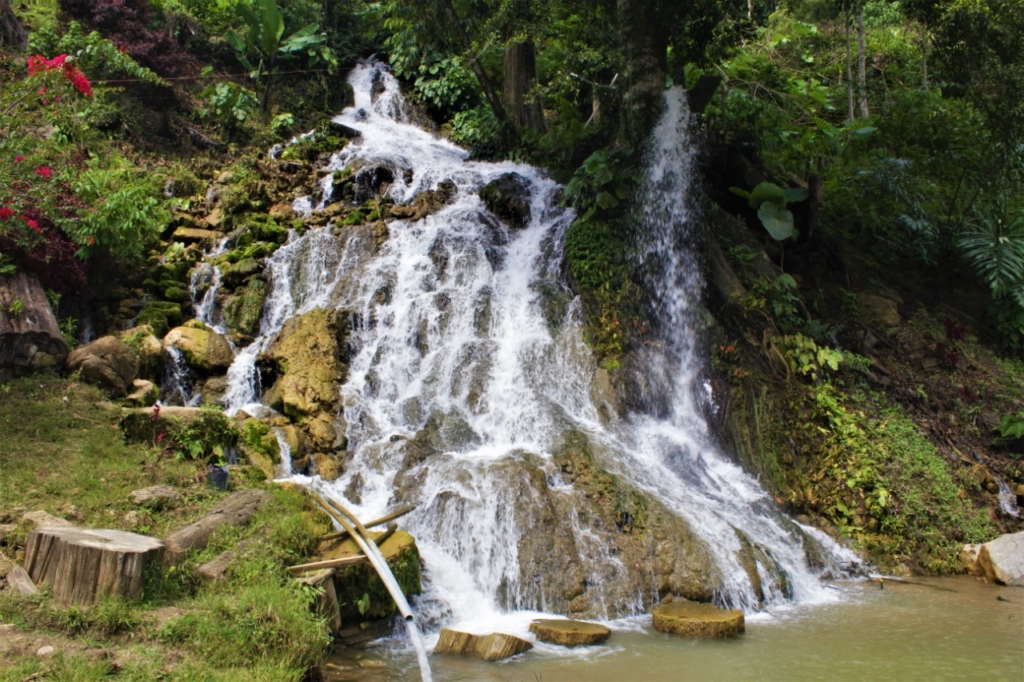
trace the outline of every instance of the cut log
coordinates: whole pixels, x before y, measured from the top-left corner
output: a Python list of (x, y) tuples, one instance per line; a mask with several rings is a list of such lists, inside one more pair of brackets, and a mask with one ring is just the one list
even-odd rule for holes
[(602, 643), (607, 640), (611, 633), (610, 629), (600, 624), (582, 621), (559, 619), (543, 619), (533, 621), (528, 629), (536, 635), (538, 640), (569, 647)]
[(504, 659), (532, 649), (533, 645), (528, 641), (514, 636), (502, 633), (494, 633), (478, 639), (476, 650), (478, 654), (484, 661), (494, 661)]
[(49, 584), (54, 599), (67, 604), (94, 604), (100, 597), (119, 596), (132, 601), (142, 595), (146, 569), (160, 558), (164, 545), (156, 538), (117, 530), (101, 529), (44, 527), (31, 531), (26, 539), (25, 570), (36, 585)]
[(210, 561), (203, 564), (194, 571), (194, 575), (198, 578), (205, 584), (209, 584), (219, 581), (223, 578), (230, 563), (246, 549), (254, 541), (250, 538), (242, 541), (232, 549), (222, 553)]
[(735, 636), (744, 632), (745, 628), (744, 615), (742, 611), (736, 610), (721, 609), (714, 605), (680, 600), (655, 608), (652, 613), (654, 627), (661, 632), (670, 633), (686, 637), (705, 637), (710, 638)]
[(477, 643), (479, 636), (469, 633), (443, 628), (440, 633), (438, 641), (433, 652), (435, 654), (462, 655), (471, 652), (475, 652)]
[(176, 566), (189, 551), (202, 549), (206, 546), (212, 533), (225, 523), (232, 525), (246, 525), (259, 508), (270, 497), (266, 491), (254, 489), (248, 489), (235, 492), (215, 506), (208, 515), (198, 521), (175, 532), (166, 538), (166, 550), (163, 563), (167, 566)]
[(38, 593), (38, 589), (31, 579), (27, 572), (19, 566), (13, 566), (7, 573), (7, 581), (9, 586), (23, 596), (30, 596)]

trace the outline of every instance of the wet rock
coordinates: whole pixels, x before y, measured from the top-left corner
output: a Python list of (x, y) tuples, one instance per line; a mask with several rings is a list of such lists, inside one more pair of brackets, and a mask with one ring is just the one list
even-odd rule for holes
[(289, 319), (259, 361), (271, 374), (279, 376), (272, 390), (278, 395), (283, 411), (294, 419), (324, 411), (332, 412), (339, 402), (339, 387), (346, 377), (347, 367), (343, 364), (342, 356), (348, 329), (348, 313), (315, 309), (308, 313)]
[(435, 646), (433, 653), (444, 655), (463, 655), (469, 653), (475, 653), (476, 644), (479, 637), (476, 635), (447, 628), (442, 628), (437, 644)]
[(289, 202), (282, 202), (273, 205), (269, 210), (269, 215), (276, 220), (286, 222), (294, 219), (297, 215)]
[(742, 611), (736, 610), (721, 609), (712, 604), (705, 604), (681, 600), (675, 600), (668, 604), (657, 607), (652, 611), (654, 628), (662, 632), (688, 637), (719, 638), (737, 636), (745, 631), (744, 615)]
[(437, 190), (428, 190), (421, 192), (414, 197), (411, 205), (392, 207), (389, 215), (394, 218), (420, 220), (436, 212), (453, 201), (457, 193), (457, 188), (454, 182), (449, 179), (439, 182)]
[(268, 284), (259, 277), (252, 277), (240, 294), (232, 296), (227, 300), (224, 306), (224, 314), (225, 320), (231, 329), (247, 336), (252, 336), (258, 327), (268, 292)]
[(530, 189), (529, 182), (521, 175), (509, 172), (503, 175), (483, 187), (479, 193), (480, 198), (492, 213), (505, 221), (513, 228), (525, 228), (531, 219), (530, 196)]
[(583, 621), (558, 619), (533, 620), (528, 629), (535, 634), (538, 640), (569, 647), (602, 643), (607, 640), (611, 633), (610, 629), (600, 624)]
[(977, 558), (977, 564), (986, 580), (1009, 586), (1024, 587), (1024, 531), (1012, 534), (1007, 534), (981, 545)]
[(177, 506), (181, 499), (180, 493), (175, 489), (169, 486), (160, 485), (135, 490), (131, 491), (130, 496), (134, 504), (140, 506), (153, 509), (160, 509)]
[(221, 278), (224, 286), (233, 287), (241, 285), (249, 278), (261, 271), (260, 263), (254, 258), (244, 258), (235, 263), (226, 264), (221, 267)]
[(172, 347), (181, 351), (185, 356), (190, 366), (203, 372), (210, 372), (227, 369), (233, 361), (234, 356), (230, 345), (224, 337), (198, 321), (193, 320), (184, 326), (172, 329), (163, 340), (164, 349)]
[(324, 481), (331, 482), (338, 479), (344, 472), (343, 464), (337, 456), (323, 453), (315, 453), (312, 458), (316, 474), (320, 476)]
[(70, 372), (78, 372), (83, 380), (100, 387), (113, 397), (123, 397), (138, 375), (139, 365), (136, 355), (130, 348), (113, 336), (106, 336), (76, 349), (68, 356), (67, 367)]
[(224, 396), (228, 390), (229, 382), (227, 376), (216, 376), (208, 378), (203, 384), (201, 391), (203, 404), (212, 405), (220, 405)]
[(368, 200), (381, 197), (394, 180), (394, 172), (386, 166), (371, 166), (360, 169), (354, 176), (354, 202), (360, 204)]

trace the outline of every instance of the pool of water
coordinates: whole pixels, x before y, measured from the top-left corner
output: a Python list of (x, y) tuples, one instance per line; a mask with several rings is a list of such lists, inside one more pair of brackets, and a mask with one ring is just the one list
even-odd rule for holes
[[(570, 649), (539, 643), (530, 652), (496, 664), (454, 656), (430, 656), (435, 681), (526, 680), (550, 682), (565, 680), (735, 680), (740, 679), (797, 680), (957, 679), (1024, 680), (1024, 589), (987, 585), (969, 577), (938, 579), (915, 579), (911, 582), (884, 581), (882, 590), (877, 583), (864, 581), (833, 584), (834, 602), (791, 607), (748, 617), (745, 635), (729, 640), (688, 640), (655, 632), (649, 618), (612, 622), (613, 634), (605, 645)], [(387, 679), (419, 679), (415, 658), (407, 643), (392, 640), (365, 652), (388, 663)], [(514, 626), (502, 630), (533, 640), (527, 633)]]

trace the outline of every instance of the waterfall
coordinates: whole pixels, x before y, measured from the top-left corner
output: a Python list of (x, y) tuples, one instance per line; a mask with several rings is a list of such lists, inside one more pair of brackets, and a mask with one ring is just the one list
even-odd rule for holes
[[(348, 377), (339, 389), (348, 444), (341, 478), (317, 486), (363, 518), (379, 517), (399, 503), (419, 505), (405, 520), (423, 555), (425, 594), (413, 603), (433, 631), (443, 625), (479, 632), (524, 630), (533, 614), (551, 610), (609, 618), (641, 613), (656, 602), (668, 574), (679, 583), (698, 572), (713, 584), (713, 598), (721, 604), (751, 609), (786, 600), (811, 601), (822, 593), (816, 573), (808, 565), (804, 545), (817, 544), (832, 562), (850, 559), (822, 534), (783, 517), (761, 486), (715, 445), (703, 413), (711, 396), (702, 375), (696, 310), (703, 282), (692, 250), (697, 236), (689, 199), (692, 163), (684, 97), (674, 90), (649, 152), (644, 213), (637, 217), (649, 238), (643, 250), (661, 326), (661, 343), (643, 359), (650, 371), (650, 410), (606, 420), (592, 398), (596, 363), (584, 340), (581, 307), (562, 279), (561, 241), (574, 215), (558, 206), (560, 187), (539, 170), (522, 164), (469, 161), (467, 152), (409, 123), (396, 80), (379, 64), (362, 64), (349, 76), (356, 102), (335, 119), (360, 133), (328, 165), (322, 192), (331, 192), (331, 170), (386, 167), (394, 179), (385, 191), (397, 205), (441, 184), (454, 187), (454, 198), (426, 218), (388, 221), (386, 239), (375, 241), (367, 229), (322, 227), (295, 235), (268, 260), (271, 287), (257, 338), (235, 357), (225, 401), (231, 411), (258, 412), (262, 387), (256, 360), (289, 318), (321, 306), (350, 312)], [(530, 218), (522, 229), (513, 229), (490, 214), (477, 194), (482, 186), (512, 172), (528, 185)], [(601, 519), (601, 512), (645, 494), (652, 533), (633, 532), (629, 513), (620, 527)], [(707, 555), (706, 566), (665, 567), (666, 557)], [(318, 202), (304, 196), (295, 206), (310, 211)]]

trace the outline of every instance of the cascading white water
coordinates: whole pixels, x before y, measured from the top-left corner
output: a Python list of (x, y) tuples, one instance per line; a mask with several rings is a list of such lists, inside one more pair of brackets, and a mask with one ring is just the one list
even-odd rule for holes
[[(654, 287), (664, 334), (661, 352), (648, 358), (656, 393), (651, 414), (634, 414), (612, 425), (604, 423), (590, 396), (594, 361), (583, 339), (578, 300), (552, 312), (550, 297), (572, 299), (560, 278), (560, 242), (574, 216), (556, 205), (560, 188), (535, 168), (516, 164), (472, 162), (464, 151), (408, 123), (396, 81), (380, 65), (360, 65), (350, 76), (356, 103), (336, 119), (361, 134), (333, 159), (327, 170), (340, 170), (358, 159), (365, 167), (387, 166), (395, 177), (388, 194), (399, 204), (449, 179), (458, 190), (450, 203), (422, 221), (391, 220), (388, 239), (376, 249), (367, 246), (365, 232), (320, 228), (292, 238), (267, 261), (272, 284), (257, 340), (239, 353), (229, 372), (228, 408), (257, 411), (261, 387), (255, 361), (289, 317), (321, 306), (351, 311), (349, 377), (340, 389), (350, 451), (341, 479), (318, 486), (363, 518), (381, 516), (398, 501), (420, 505), (406, 520), (424, 558), (426, 594), (416, 602), (424, 620), (479, 632), (492, 632), (501, 621), (506, 631), (524, 632), (533, 613), (515, 609), (545, 609), (552, 598), (542, 575), (523, 579), (519, 546), (528, 533), (544, 533), (545, 517), (566, 527), (587, 574), (582, 582), (597, 615), (636, 613), (657, 598), (655, 585), (625, 598), (612, 587), (628, 570), (576, 505), (578, 495), (551, 460), (557, 441), (569, 429), (587, 434), (605, 452), (601, 465), (662, 502), (706, 542), (721, 577), (717, 598), (721, 603), (753, 608), (761, 602), (737, 556), (744, 542), (762, 549), (757, 569), (765, 602), (782, 599), (784, 579), (795, 600), (814, 599), (820, 588), (803, 555), (803, 538), (810, 535), (837, 551), (822, 535), (783, 519), (761, 487), (714, 446), (701, 411), (701, 367), (692, 308), (700, 297), (701, 277), (686, 242), (693, 223), (686, 209), (691, 174), (685, 104), (680, 92), (669, 95), (667, 113), (653, 136), (644, 224), (652, 238), (646, 252), (662, 283)], [(514, 171), (529, 184), (531, 219), (523, 229), (512, 230), (489, 214), (477, 194), (482, 185)], [(432, 432), (437, 452), (421, 461), (409, 457), (411, 437)]]
[(195, 319), (221, 332), (226, 331), (216, 322), (216, 299), (221, 287), (221, 269), (214, 263), (214, 259), (226, 250), (229, 238), (219, 239), (213, 250), (204, 254), (203, 263), (196, 267), (190, 276), (189, 291)]

